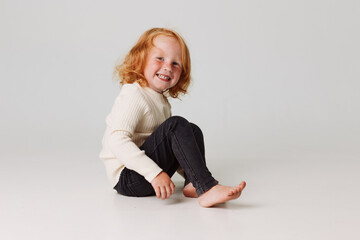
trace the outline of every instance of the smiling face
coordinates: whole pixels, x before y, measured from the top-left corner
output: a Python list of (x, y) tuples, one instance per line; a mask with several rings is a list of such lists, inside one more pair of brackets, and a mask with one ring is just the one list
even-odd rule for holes
[(150, 50), (147, 57), (146, 62), (144, 69), (144, 76), (147, 81), (150, 88), (157, 92), (161, 93), (166, 90), (176, 85), (180, 78), (181, 73), (182, 69), (182, 51), (181, 47), (179, 43), (175, 38), (162, 35), (156, 36), (153, 41), (153, 46)]

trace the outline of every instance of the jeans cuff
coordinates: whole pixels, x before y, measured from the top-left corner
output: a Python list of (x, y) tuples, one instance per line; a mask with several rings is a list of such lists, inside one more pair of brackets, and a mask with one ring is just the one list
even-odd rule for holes
[(198, 197), (218, 184), (218, 181), (214, 179), (211, 179), (210, 181), (203, 185), (198, 186), (196, 189), (196, 190)]

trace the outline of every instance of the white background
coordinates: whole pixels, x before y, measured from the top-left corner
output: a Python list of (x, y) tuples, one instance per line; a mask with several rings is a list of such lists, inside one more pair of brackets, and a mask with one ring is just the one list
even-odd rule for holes
[(193, 82), (188, 95), (182, 97), (183, 102), (173, 101), (173, 114), (184, 116), (202, 127), (206, 137), (208, 153), (219, 158), (224, 157), (277, 154), (284, 152), (333, 151), (354, 152), (359, 144), (360, 126), (359, 66), (360, 18), (358, 1), (206, 1), (38, 1), (7, 1), (1, 0), (1, 73), (1, 151), (75, 150), (100, 149), (100, 142), (104, 129), (104, 119), (109, 112), (119, 88), (112, 80), (112, 71), (117, 60), (125, 55), (144, 31), (153, 27), (169, 27), (183, 35), (190, 48), (193, 66)]
[[(96, 1), (0, 0), (0, 104), (1, 114), (0, 135), (1, 165), (6, 175), (2, 175), (2, 182), (12, 182), (6, 176), (17, 176), (8, 169), (17, 171), (25, 160), (28, 171), (34, 171), (34, 166), (26, 159), (11, 163), (13, 156), (34, 156), (35, 162), (43, 156), (53, 156), (46, 159), (47, 164), (36, 164), (38, 173), (44, 172), (58, 164), (59, 158), (54, 157), (65, 153), (71, 156), (91, 156), (91, 162), (100, 161), (97, 157), (101, 147), (101, 140), (105, 127), (105, 120), (120, 88), (112, 79), (112, 73), (115, 65), (132, 47), (143, 32), (152, 27), (169, 27), (180, 33), (189, 46), (192, 60), (192, 73), (193, 81), (188, 95), (182, 97), (182, 101), (172, 100), (173, 114), (183, 116), (199, 125), (204, 130), (207, 155), (211, 164), (221, 163), (225, 170), (227, 166), (250, 159), (260, 166), (267, 159), (281, 159), (279, 167), (290, 166), (306, 156), (313, 162), (340, 164), (344, 156), (351, 159), (348, 168), (353, 170), (360, 153), (360, 91), (360, 3), (356, 0), (326, 0), (220, 1), (165, 1), (161, 0), (143, 1)], [(71, 164), (72, 158), (63, 158), (64, 164)], [(323, 156), (320, 161), (316, 156)]]

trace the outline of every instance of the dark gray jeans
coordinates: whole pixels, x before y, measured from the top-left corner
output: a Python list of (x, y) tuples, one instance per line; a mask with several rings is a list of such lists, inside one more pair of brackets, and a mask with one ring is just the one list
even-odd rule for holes
[[(171, 177), (172, 177), (180, 165), (183, 169), (185, 174), (185, 185), (191, 182), (196, 189), (197, 194), (199, 196), (217, 184), (217, 181), (214, 179), (206, 166), (205, 159), (204, 141), (202, 132), (199, 127), (183, 118), (178, 116), (174, 116), (169, 118), (164, 122), (151, 134), (140, 148), (150, 158)], [(121, 173), (119, 181), (114, 188), (117, 192), (123, 195), (141, 197), (155, 195), (155, 192), (151, 184), (141, 175), (136, 172), (125, 167)]]

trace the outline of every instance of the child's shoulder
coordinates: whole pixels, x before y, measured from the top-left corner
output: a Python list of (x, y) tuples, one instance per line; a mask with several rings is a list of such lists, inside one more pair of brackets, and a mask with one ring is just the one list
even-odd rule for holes
[(120, 92), (120, 95), (127, 95), (129, 94), (134, 95), (134, 94), (139, 96), (143, 95), (143, 90), (141, 86), (136, 82), (134, 83), (126, 84), (122, 85)]
[(123, 90), (128, 91), (137, 91), (141, 90), (141, 86), (136, 82), (132, 83), (127, 83), (122, 85), (121, 88), (122, 92)]

